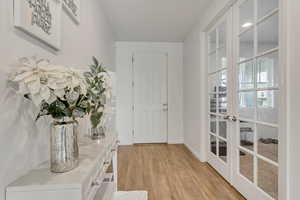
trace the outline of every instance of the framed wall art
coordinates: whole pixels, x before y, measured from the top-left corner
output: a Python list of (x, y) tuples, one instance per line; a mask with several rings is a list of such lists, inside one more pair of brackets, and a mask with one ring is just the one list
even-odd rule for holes
[(32, 36), (45, 43), (56, 50), (59, 50), (61, 45), (61, 31), (61, 14), (62, 4), (61, 0), (14, 0), (14, 23), (15, 27), (23, 31)]
[(77, 24), (81, 23), (80, 22), (80, 0), (62, 0), (64, 9), (68, 14), (74, 21)]

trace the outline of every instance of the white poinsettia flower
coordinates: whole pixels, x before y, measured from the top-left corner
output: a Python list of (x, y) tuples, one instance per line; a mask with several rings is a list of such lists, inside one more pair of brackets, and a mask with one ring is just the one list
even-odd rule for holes
[(65, 91), (64, 87), (63, 89), (56, 89), (53, 91), (54, 95), (55, 95), (61, 99), (64, 99)]
[(14, 82), (18, 83), (19, 87), (18, 92), (24, 95), (29, 95), (33, 101), (35, 105), (39, 106), (43, 101), (50, 103), (54, 101), (58, 98), (64, 99), (65, 94), (65, 89), (68, 88), (72, 90), (78, 87), (81, 94), (85, 94), (87, 89), (84, 77), (79, 71), (71, 68), (59, 65), (51, 65), (48, 60), (42, 59), (38, 59), (35, 57), (28, 58), (24, 58), (20, 59), (20, 66), (19, 71), (10, 79)]
[(50, 93), (50, 98), (49, 96), (48, 100), (45, 101), (49, 104), (50, 104), (57, 100), (57, 96), (55, 95), (53, 91)]
[(12, 79), (12, 81), (16, 82), (19, 84), (19, 88), (18, 92), (24, 95), (29, 95), (32, 99), (35, 105), (40, 105), (40, 104), (43, 100), (47, 100), (50, 96), (50, 90), (47, 86), (47, 74), (46, 76), (47, 71), (45, 70), (49, 65), (49, 61), (42, 59), (38, 60), (35, 56), (30, 58), (24, 58), (20, 59), (20, 64), (21, 66), (18, 73)]

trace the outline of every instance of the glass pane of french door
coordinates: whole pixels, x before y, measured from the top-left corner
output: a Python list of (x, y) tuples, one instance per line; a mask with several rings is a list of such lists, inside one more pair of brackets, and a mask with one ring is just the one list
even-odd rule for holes
[[(238, 178), (246, 181), (238, 183), (243, 183), (251, 185), (251, 190), (248, 194), (253, 193), (251, 197), (256, 196), (262, 197), (262, 199), (278, 199), (278, 148), (279, 142), (278, 133), (279, 121), (278, 123), (279, 96), (280, 92), (279, 87), (279, 19), (279, 15), (278, 0), (243, 0), (238, 2), (238, 7), (236, 11), (239, 19), (239, 26), (236, 41), (238, 52), (236, 60), (237, 81), (236, 85), (237, 89), (236, 97), (237, 101), (236, 109), (238, 121), (237, 134), (238, 142), (235, 151), (237, 160)], [(244, 186), (237, 186), (240, 188)]]

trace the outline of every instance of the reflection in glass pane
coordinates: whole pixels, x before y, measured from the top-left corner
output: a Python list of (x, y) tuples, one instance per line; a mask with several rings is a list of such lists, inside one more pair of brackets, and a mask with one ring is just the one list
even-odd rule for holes
[(217, 145), (216, 141), (216, 137), (212, 135), (210, 135), (210, 144), (211, 152), (215, 154), (216, 156), (217, 154), (216, 149), (217, 151), (216, 143)]
[(271, 49), (278, 47), (279, 35), (279, 21), (278, 14), (275, 15), (267, 19), (258, 25), (258, 52), (259, 54)]
[(253, 91), (249, 92), (240, 92), (239, 95), (239, 116), (245, 118), (250, 119), (254, 119), (255, 115), (255, 92), (251, 92)]
[(254, 69), (253, 62), (251, 61), (249, 62), (248, 62), (240, 64), (239, 69), (239, 89), (249, 89), (254, 88)]
[(217, 94), (211, 94), (209, 95), (210, 97), (210, 112), (215, 113), (216, 113), (217, 109), (217, 99), (216, 98)]
[(278, 100), (278, 91), (274, 90), (269, 90), (265, 91), (258, 91), (257, 94), (257, 119), (258, 121), (262, 121), (270, 123), (277, 124), (278, 120), (278, 107), (279, 109)]
[(221, 93), (220, 95), (219, 93), (218, 103), (219, 113), (221, 113), (226, 114), (227, 112), (227, 94), (225, 93)]
[(217, 74), (212, 74), (214, 75), (210, 75), (209, 78), (209, 93), (216, 93), (217, 91), (217, 83), (218, 81)]
[(253, 182), (254, 172), (254, 160), (252, 155), (244, 151), (240, 150), (239, 153), (239, 161), (240, 167), (239, 165), (240, 173), (240, 174), (244, 176), (246, 178), (252, 182)]
[(216, 38), (217, 40), (216, 35), (216, 30), (212, 31), (209, 35), (209, 52), (215, 51), (216, 49)]
[(278, 199), (278, 168), (275, 166), (263, 160), (259, 159), (258, 160), (258, 170), (257, 174), (258, 178), (258, 186), (267, 193), (275, 199)]
[(218, 45), (219, 49), (221, 47), (225, 47), (226, 45), (226, 22), (222, 23), (218, 28), (219, 36), (219, 47)]
[(254, 55), (254, 30), (252, 27), (251, 29), (247, 31), (241, 35), (240, 36), (239, 41), (240, 47), (239, 45), (240, 51), (239, 49), (240, 54), (239, 57), (239, 61), (243, 61), (247, 59), (252, 58)]
[(221, 118), (219, 118), (219, 136), (225, 138), (226, 140), (227, 136), (227, 124), (226, 120), (224, 120)]
[(278, 8), (278, 0), (259, 0), (258, 3), (258, 17), (259, 19), (265, 16), (269, 13), (277, 8)]
[(239, 11), (240, 21), (240, 29), (241, 31), (248, 28), (253, 25), (254, 21), (254, 0), (246, 0), (240, 7)]
[(278, 162), (278, 129), (273, 127), (257, 124), (257, 137), (258, 141), (257, 142), (258, 154), (259, 154), (276, 162)]
[(249, 122), (244, 121), (240, 121), (240, 145), (243, 147), (248, 149), (252, 151), (254, 150), (254, 130), (255, 132), (254, 124)]
[(219, 87), (219, 91), (217, 92), (221, 93), (221, 92), (223, 93), (227, 91), (227, 70), (222, 70), (224, 71), (219, 72), (219, 82), (220, 86)]
[(218, 59), (218, 63), (217, 65), (218, 69), (222, 68), (226, 68), (227, 66), (227, 61), (226, 48), (224, 47), (222, 48), (221, 48), (217, 51), (219, 52), (218, 57), (219, 57)]
[(227, 162), (227, 143), (224, 141), (220, 139), (219, 140), (219, 155), (220, 159), (221, 159), (225, 162)]
[(216, 116), (214, 115), (210, 115), (210, 132), (216, 134), (216, 124), (217, 126), (216, 121)]
[(214, 52), (210, 54), (209, 57), (209, 72), (215, 72), (217, 70), (216, 61), (217, 57), (216, 56), (216, 52)]
[(279, 72), (278, 65), (278, 52), (273, 52), (273, 53), (265, 55), (265, 56), (259, 58), (257, 61), (257, 86), (259, 88), (278, 87), (279, 84), (277, 83), (279, 82), (278, 77)]

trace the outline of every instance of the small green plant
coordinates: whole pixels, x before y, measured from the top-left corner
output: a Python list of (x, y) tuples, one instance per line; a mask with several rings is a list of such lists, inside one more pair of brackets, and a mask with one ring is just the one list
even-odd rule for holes
[(100, 62), (94, 57), (93, 58), (93, 63), (90, 67), (90, 71), (84, 73), (85, 78), (88, 86), (87, 91), (87, 97), (89, 101), (89, 105), (90, 119), (92, 126), (92, 128), (97, 128), (102, 121), (104, 113), (105, 105), (107, 99), (110, 98), (110, 90), (111, 86), (110, 82), (110, 78), (108, 73), (104, 68)]

